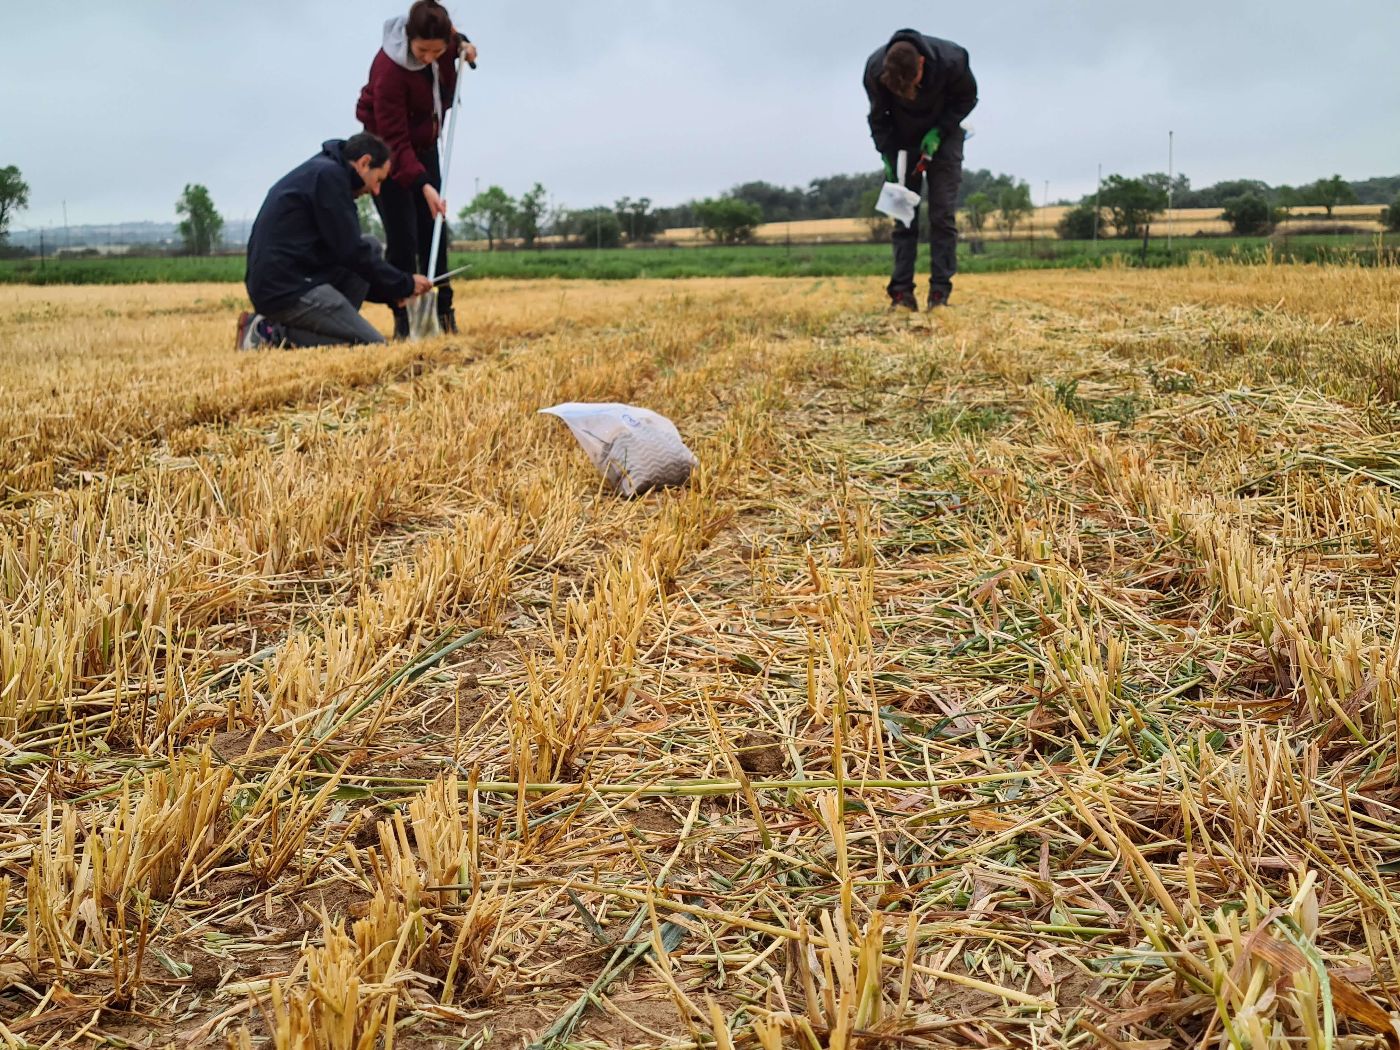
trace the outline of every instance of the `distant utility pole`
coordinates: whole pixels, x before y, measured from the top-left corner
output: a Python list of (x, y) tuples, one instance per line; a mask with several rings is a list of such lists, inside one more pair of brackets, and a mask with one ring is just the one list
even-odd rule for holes
[[(1048, 209), (1049, 205), (1049, 181), (1048, 179), (1044, 181), (1042, 212), (1041, 219), (1045, 220), (1047, 227), (1046, 237), (1049, 241), (1048, 233), (1049, 225)], [(1049, 245), (1047, 250), (1053, 254), (1054, 252), (1054, 245)]]
[(1102, 163), (1098, 163), (1098, 170), (1096, 186), (1093, 231), (1093, 242), (1096, 248), (1099, 233), (1100, 215), (1100, 199), (1102, 179)]
[(69, 234), (69, 227), (66, 206), (66, 199), (62, 201), (64, 233), (64, 244), (65, 248), (71, 247), (71, 242)]
[(1169, 130), (1169, 164), (1167, 193), (1168, 197), (1167, 210), (1167, 237), (1169, 258), (1172, 248), (1173, 197), (1174, 165), (1174, 131)]

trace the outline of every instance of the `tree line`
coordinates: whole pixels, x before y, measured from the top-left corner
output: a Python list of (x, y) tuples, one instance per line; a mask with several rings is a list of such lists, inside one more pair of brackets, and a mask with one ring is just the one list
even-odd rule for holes
[[(652, 242), (663, 230), (697, 227), (718, 244), (747, 242), (761, 223), (864, 217), (871, 220), (873, 236), (883, 232), (872, 208), (884, 176), (876, 171), (814, 178), (804, 187), (786, 187), (758, 180), (736, 185), (721, 195), (658, 208), (649, 197), (623, 197), (608, 205), (574, 208), (554, 205), (540, 182), (517, 198), (498, 185), (489, 186), (459, 211), (457, 236), (486, 240), (490, 248), (509, 239), (533, 248), (545, 235), (569, 245), (603, 248)], [(1348, 204), (1386, 204), (1381, 217), (1389, 229), (1400, 231), (1400, 175), (1347, 182), (1338, 174), (1301, 186), (1275, 186), (1253, 179), (1228, 180), (1193, 189), (1187, 176), (1152, 173), (1140, 176), (1109, 175), (1093, 193), (1071, 204), (1057, 227), (1061, 238), (1079, 240), (1102, 236), (1137, 237), (1170, 203), (1177, 208), (1218, 208), (1236, 234), (1265, 234), (1297, 207), (1323, 207), (1330, 219), (1336, 207)], [(975, 235), (991, 221), (1010, 234), (1034, 211), (1028, 183), (1013, 176), (984, 169), (965, 169), (957, 205)], [(224, 222), (206, 186), (196, 183), (186, 185), (175, 206), (183, 248), (187, 254), (208, 255), (219, 247)], [(10, 222), (29, 203), (30, 189), (16, 166), (0, 167), (0, 247), (4, 246)], [(362, 228), (383, 235), (370, 197), (359, 199)]]
[(1138, 238), (1153, 219), (1169, 208), (1217, 208), (1234, 233), (1242, 235), (1266, 234), (1299, 207), (1322, 207), (1330, 220), (1338, 206), (1381, 202), (1375, 198), (1389, 189), (1397, 193), (1392, 203), (1380, 213), (1382, 220), (1390, 230), (1400, 230), (1400, 178), (1366, 180), (1362, 185), (1367, 201), (1356, 187), (1336, 174), (1299, 187), (1286, 186), (1272, 187), (1257, 180), (1228, 180), (1194, 191), (1186, 177), (1153, 173), (1137, 177), (1114, 174), (1103, 180), (1096, 192), (1085, 196), (1065, 213), (1057, 226), (1061, 238), (1079, 240), (1105, 235), (1110, 228), (1119, 237)]
[[(579, 209), (547, 208), (545, 188), (539, 184), (518, 200), (493, 184), (461, 210), (458, 235), (486, 240), (492, 249), (501, 241), (517, 239), (530, 248), (545, 234), (565, 244), (603, 248), (652, 242), (665, 229), (698, 228), (718, 244), (748, 241), (759, 224), (860, 217), (869, 220), (872, 237), (882, 237), (888, 224), (873, 211), (884, 174), (875, 172), (814, 178), (806, 187), (786, 187), (762, 181), (740, 183), (718, 197), (655, 208), (649, 198), (621, 198), (612, 204)], [(1330, 219), (1338, 205), (1392, 202), (1381, 216), (1391, 230), (1400, 230), (1400, 176), (1349, 182), (1336, 175), (1301, 186), (1271, 186), (1258, 180), (1228, 180), (1194, 190), (1187, 176), (1152, 173), (1140, 176), (1110, 174), (1095, 192), (1073, 203), (1057, 226), (1062, 239), (1082, 239), (1112, 236), (1135, 238), (1170, 204), (1176, 208), (1219, 208), (1234, 232), (1244, 235), (1267, 233), (1297, 207), (1322, 206)], [(1014, 176), (985, 169), (965, 170), (957, 204), (974, 235), (993, 223), (1010, 235), (1035, 211), (1029, 184)]]

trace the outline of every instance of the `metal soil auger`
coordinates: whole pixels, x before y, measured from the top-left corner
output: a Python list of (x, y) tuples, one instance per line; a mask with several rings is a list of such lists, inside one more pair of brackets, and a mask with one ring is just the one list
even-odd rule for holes
[[(441, 334), (437, 309), (437, 289), (435, 287), (422, 295), (409, 300), (406, 307), (409, 320), (409, 338), (415, 341)], [(456, 65), (456, 79), (453, 102), (449, 110), (444, 131), (445, 147), (442, 151), (441, 178), (442, 197), (445, 201), (458, 113), (460, 109), (463, 57), (459, 50)], [(435, 216), (426, 277), (435, 285), (469, 268), (464, 266), (440, 275), (435, 273), (438, 262), (438, 254), (446, 218), (440, 214)], [(474, 61), (470, 67), (476, 68)]]

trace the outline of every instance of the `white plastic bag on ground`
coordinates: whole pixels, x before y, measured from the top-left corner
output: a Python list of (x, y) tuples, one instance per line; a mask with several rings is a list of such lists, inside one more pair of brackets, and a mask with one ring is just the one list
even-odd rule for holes
[(904, 184), (907, 170), (907, 151), (900, 150), (897, 159), (897, 181), (884, 183), (875, 206), (876, 210), (900, 222), (907, 227), (912, 225), (921, 196), (918, 192), (907, 188)]
[(687, 482), (697, 461), (670, 420), (648, 409), (617, 403), (586, 403), (570, 402), (538, 410), (562, 419), (609, 485), (629, 497), (660, 487), (677, 486)]

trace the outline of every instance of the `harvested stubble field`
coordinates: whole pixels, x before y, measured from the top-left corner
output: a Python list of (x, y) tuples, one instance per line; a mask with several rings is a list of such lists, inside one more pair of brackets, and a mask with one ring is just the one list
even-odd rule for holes
[[(1400, 1003), (1400, 642), (1395, 633), (1400, 587), (1400, 276), (1392, 269), (1202, 266), (1165, 272), (1039, 272), (964, 280), (956, 308), (931, 317), (884, 317), (875, 280), (472, 284), (460, 290), (461, 338), (385, 349), (238, 355), (228, 350), (233, 306), (222, 287), (8, 288), (0, 293), (0, 899), (0, 1036), (9, 1044), (481, 1047), (527, 1043), (744, 1047), (1384, 1046)], [(607, 494), (561, 425), (534, 410), (560, 400), (632, 400), (674, 417), (704, 465), (689, 489), (626, 503)]]

